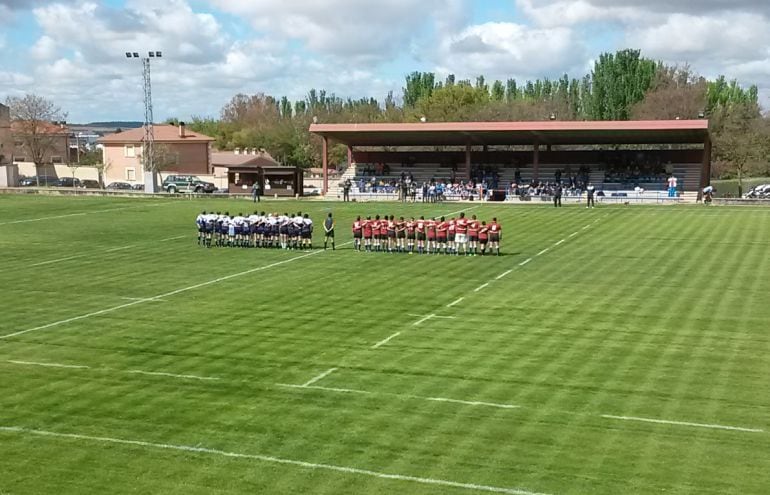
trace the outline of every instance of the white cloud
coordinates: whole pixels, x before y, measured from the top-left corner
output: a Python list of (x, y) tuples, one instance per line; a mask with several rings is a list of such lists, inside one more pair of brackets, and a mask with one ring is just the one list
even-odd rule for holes
[(439, 73), (455, 73), (464, 77), (473, 77), (484, 74), (488, 79), (515, 77), (522, 79), (544, 76), (555, 76), (583, 64), (586, 57), (584, 48), (570, 28), (560, 27), (547, 29), (533, 28), (519, 23), (488, 23), (470, 26), (456, 35), (447, 37), (442, 41), (439, 56)]
[(421, 37), (421, 33), (433, 22), (438, 30), (458, 26), (458, 20), (464, 16), (465, 0), (381, 0), (377, 1), (345, 0), (308, 1), (286, 0), (211, 0), (212, 4), (226, 12), (242, 17), (258, 29), (279, 35), (284, 38), (299, 40), (310, 50), (320, 54), (348, 59), (360, 64), (386, 61), (396, 56), (414, 40)]
[(38, 60), (49, 60), (55, 57), (58, 51), (57, 43), (54, 39), (47, 35), (42, 35), (30, 49), (31, 56)]

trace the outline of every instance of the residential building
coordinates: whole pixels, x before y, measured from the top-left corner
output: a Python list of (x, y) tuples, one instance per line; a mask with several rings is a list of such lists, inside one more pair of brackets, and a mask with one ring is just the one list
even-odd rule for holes
[[(40, 122), (34, 123), (30, 121), (11, 121), (11, 133), (13, 137), (13, 161), (19, 163), (37, 163), (43, 167), (38, 172), (42, 174), (48, 169), (53, 170), (55, 165), (69, 163), (69, 144), (70, 134), (65, 122)], [(35, 143), (30, 147), (31, 140)], [(30, 138), (31, 134), (37, 137)]]
[(0, 165), (9, 164), (12, 160), (14, 142), (11, 131), (10, 116), (10, 108), (0, 103)]
[[(162, 175), (177, 174), (210, 176), (214, 173), (211, 161), (210, 145), (215, 139), (186, 129), (183, 122), (179, 126), (169, 125), (153, 125), (155, 159), (163, 162), (161, 169)], [(118, 181), (136, 183), (143, 183), (142, 153), (145, 131), (143, 127), (107, 135), (96, 141), (103, 146), (104, 175), (106, 184)]]

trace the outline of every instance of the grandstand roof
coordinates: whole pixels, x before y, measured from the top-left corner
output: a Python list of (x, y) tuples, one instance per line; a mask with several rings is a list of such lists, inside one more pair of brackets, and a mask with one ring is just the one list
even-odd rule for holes
[(349, 146), (463, 146), (470, 142), (474, 145), (531, 145), (535, 143), (559, 145), (573, 144), (578, 145), (605, 144), (702, 144), (709, 138), (708, 120), (660, 120), (656, 121), (549, 121), (527, 122), (464, 122), (385, 124), (312, 124), (309, 131)]

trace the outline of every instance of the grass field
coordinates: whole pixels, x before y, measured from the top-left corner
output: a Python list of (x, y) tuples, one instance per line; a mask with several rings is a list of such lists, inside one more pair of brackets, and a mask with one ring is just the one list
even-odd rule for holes
[[(220, 200), (147, 200), (0, 196), (0, 285), (0, 493), (4, 495), (115, 493), (212, 494), (238, 493), (407, 494), (507, 493), (512, 494), (765, 494), (770, 487), (770, 210), (717, 207), (578, 207), (364, 204), (267, 202), (261, 206), (275, 210), (308, 210), (318, 224), (331, 208), (338, 220), (338, 250), (314, 253), (197, 247), (193, 219), (200, 209), (246, 210), (248, 202)], [(470, 258), (359, 253), (351, 250), (348, 226), (356, 214), (432, 215), (465, 209), (486, 219), (497, 215), (504, 228), (503, 256)]]

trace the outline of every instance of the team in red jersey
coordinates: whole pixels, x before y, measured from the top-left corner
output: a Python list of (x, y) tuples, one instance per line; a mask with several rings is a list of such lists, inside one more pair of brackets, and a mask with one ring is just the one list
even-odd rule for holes
[(376, 252), (460, 255), (473, 256), (491, 253), (500, 255), (500, 246), (501, 226), (494, 217), (491, 222), (479, 221), (475, 215), (468, 220), (462, 212), (458, 218), (426, 218), (422, 216), (418, 219), (401, 217), (397, 219), (393, 216), (369, 216), (364, 219), (358, 216), (352, 226), (354, 248), (359, 251)]

